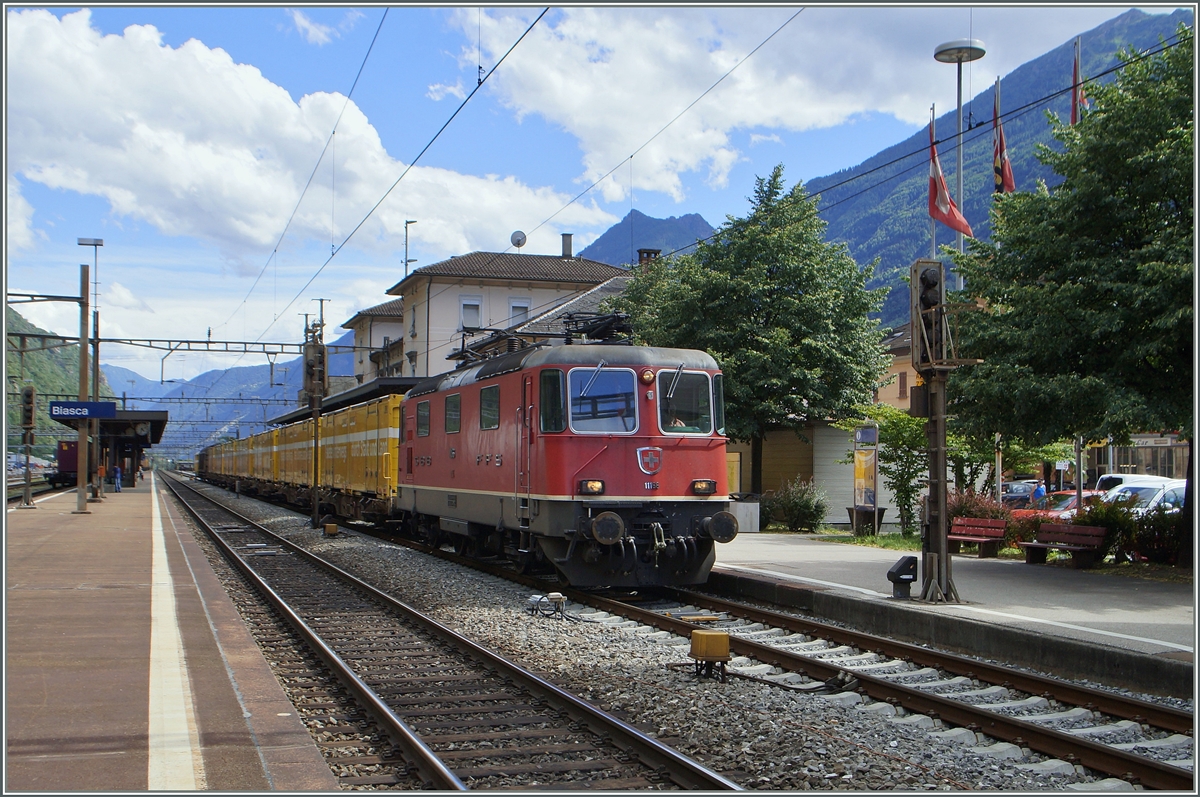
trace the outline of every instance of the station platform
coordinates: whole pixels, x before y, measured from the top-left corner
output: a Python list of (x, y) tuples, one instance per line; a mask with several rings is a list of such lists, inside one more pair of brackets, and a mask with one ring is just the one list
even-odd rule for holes
[[(761, 533), (741, 535), (717, 549), (717, 562), (709, 584), (728, 592), (782, 602), (864, 630), (891, 634), (968, 653), (1135, 688), (1186, 684), (1186, 695), (1191, 695), (1196, 637), (1194, 583), (1169, 583), (1058, 566), (1028, 565), (1023, 561), (954, 554), (950, 568), (959, 603), (934, 603), (894, 598), (886, 573), (906, 552), (818, 540), (806, 534)], [(920, 576), (910, 591), (914, 597), (921, 593)]]
[(337, 791), (339, 786), (202, 553), (160, 491), (153, 473), (136, 485), (87, 505), (91, 514), (75, 514), (75, 491), (38, 499), (35, 509), (8, 509), (6, 516), (6, 793), (13, 791)]

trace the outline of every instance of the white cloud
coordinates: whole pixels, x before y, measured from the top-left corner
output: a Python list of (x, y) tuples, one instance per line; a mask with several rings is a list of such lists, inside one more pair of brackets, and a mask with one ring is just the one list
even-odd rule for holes
[[(106, 198), (115, 218), (146, 222), (168, 236), (192, 236), (215, 245), (233, 270), (256, 275), (275, 244), (346, 100), (341, 94), (313, 93), (296, 101), (254, 67), (235, 63), (223, 49), (210, 49), (194, 38), (177, 48), (165, 46), (154, 26), (130, 26), (120, 35), (102, 36), (90, 23), (90, 11), (84, 10), (57, 18), (45, 10), (26, 10), (7, 14), (8, 190), (11, 240), (27, 240), (30, 211), (22, 209), (17, 176), (51, 187)], [(357, 232), (351, 247), (389, 255), (402, 246), (404, 218), (420, 218), (419, 236), (425, 251), (446, 255), (474, 249), (502, 249), (517, 221), (550, 216), (569, 197), (507, 177), (474, 177), (443, 169), (416, 167)], [(402, 173), (406, 165), (387, 154), (374, 127), (354, 103), (347, 105), (337, 133), (336, 174), (327, 153), (292, 223), (284, 247), (295, 249), (307, 241), (343, 240)], [(546, 251), (555, 251), (557, 231), (610, 225), (616, 218), (582, 202), (562, 212), (544, 232)]]
[(443, 84), (434, 84), (429, 86), (426, 95), (429, 98), (435, 101), (439, 101), (448, 95), (454, 96), (460, 100), (464, 99), (466, 95), (462, 85), (462, 81), (458, 80), (454, 86)]
[(297, 30), (311, 44), (323, 45), (329, 43), (332, 37), (340, 35), (337, 30), (331, 27), (315, 22), (302, 12), (296, 9), (287, 9)]
[(125, 310), (137, 310), (153, 314), (153, 308), (141, 298), (120, 282), (113, 282), (106, 286), (103, 298), (104, 304), (116, 307)]
[[(931, 102), (948, 109), (955, 100), (955, 70), (933, 60), (933, 50), (940, 42), (968, 36), (985, 40), (988, 56), (964, 71), (964, 92), (979, 93), (999, 76), (1124, 10), (1111, 7), (813, 7), (806, 9), (747, 61), (747, 56), (796, 11), (791, 8), (591, 8), (567, 6), (544, 18), (505, 62), (489, 86), (516, 115), (538, 114), (576, 137), (584, 153), (580, 182), (589, 183), (619, 164), (741, 60), (739, 68), (634, 157), (635, 187), (664, 192), (681, 201), (683, 195), (680, 173), (707, 170), (709, 184), (720, 187), (739, 156), (730, 138), (733, 132), (768, 129), (799, 131), (836, 126), (863, 112), (888, 114), (914, 126), (925, 122)], [(519, 9), (494, 10), (480, 20), (475, 10), (459, 9), (453, 17), (465, 39), (459, 65), (474, 68), (476, 31), (481, 31), (485, 62), (497, 60), (524, 31), (536, 12)], [(601, 186), (607, 200), (621, 199), (628, 188), (611, 179)]]
[(750, 141), (751, 145), (755, 145), (768, 142), (775, 143), (782, 143), (782, 139), (776, 134), (765, 135), (756, 133), (750, 135)]
[(6, 244), (9, 255), (33, 247), (35, 234), (32, 225), (33, 208), (21, 194), (19, 180), (11, 173), (6, 180)]

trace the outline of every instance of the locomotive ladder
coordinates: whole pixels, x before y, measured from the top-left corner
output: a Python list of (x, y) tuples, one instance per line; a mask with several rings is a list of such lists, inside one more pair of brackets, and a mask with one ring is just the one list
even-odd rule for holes
[[(531, 512), (532, 456), (533, 436), (531, 427), (534, 408), (532, 401), (532, 376), (526, 375), (523, 380), (522, 403), (516, 412), (517, 462), (514, 493), (515, 511), (519, 528), (523, 531), (529, 529), (531, 524)], [(530, 536), (523, 533), (521, 549), (531, 548)], [(529, 552), (522, 549), (522, 553)]]

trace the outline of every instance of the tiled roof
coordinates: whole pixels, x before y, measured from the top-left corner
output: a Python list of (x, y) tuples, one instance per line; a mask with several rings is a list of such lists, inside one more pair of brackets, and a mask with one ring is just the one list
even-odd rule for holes
[[(447, 277), (501, 279), (552, 282), (568, 282), (598, 284), (618, 274), (624, 274), (626, 270), (597, 261), (575, 257), (566, 258), (556, 255), (530, 255), (511, 253), (474, 252), (416, 269), (408, 277)], [(396, 295), (402, 282), (387, 290), (387, 294)]]
[(569, 313), (598, 313), (602, 302), (607, 299), (621, 295), (624, 291), (633, 274), (626, 272), (609, 279), (578, 297), (558, 306), (547, 312), (534, 318), (517, 328), (516, 332), (536, 335), (547, 334), (563, 334), (564, 328), (559, 318)]
[(354, 321), (361, 317), (382, 317), (403, 318), (403, 299), (393, 299), (370, 308), (366, 308), (359, 311), (350, 319), (342, 324), (340, 328), (347, 329), (351, 329)]

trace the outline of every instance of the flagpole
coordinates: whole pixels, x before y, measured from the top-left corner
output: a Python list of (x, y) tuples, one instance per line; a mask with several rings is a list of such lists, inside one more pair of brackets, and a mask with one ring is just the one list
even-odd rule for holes
[[(931, 245), (930, 259), (937, 260), (936, 241), (936, 220), (930, 215)], [(932, 142), (936, 140), (935, 129), (935, 104), (931, 104), (930, 138)]]

